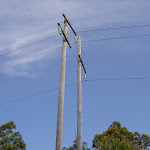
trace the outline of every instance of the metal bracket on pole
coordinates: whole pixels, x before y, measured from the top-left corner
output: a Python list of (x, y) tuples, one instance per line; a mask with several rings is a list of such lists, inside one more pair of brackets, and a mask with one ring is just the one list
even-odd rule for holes
[(58, 22), (58, 26), (61, 30), (63, 35), (69, 46), (71, 49), (71, 46), (63, 30), (59, 23)]
[(85, 82), (86, 80), (86, 70), (83, 63), (81, 56), (79, 54), (79, 59), (81, 63), (85, 73)]
[(62, 14), (64, 18), (72, 30), (75, 35), (75, 43), (77, 43), (77, 35), (75, 31), (69, 21), (65, 16), (65, 14)]
[(68, 20), (65, 16), (66, 15), (62, 14), (65, 19), (74, 33), (75, 35), (76, 37), (77, 35), (73, 28)]

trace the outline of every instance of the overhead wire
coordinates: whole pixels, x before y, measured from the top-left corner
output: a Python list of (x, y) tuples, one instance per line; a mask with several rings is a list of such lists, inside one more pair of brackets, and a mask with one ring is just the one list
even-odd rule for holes
[(32, 55), (28, 57), (25, 57), (21, 59), (14, 61), (9, 62), (5, 64), (1, 65), (0, 66), (1, 67), (5, 66), (16, 63), (21, 61), (24, 60), (34, 57), (36, 57), (40, 55), (42, 55), (57, 49), (62, 47), (60, 45), (59, 47), (45, 51)]
[[(103, 41), (107, 40), (105, 41), (110, 40), (115, 40), (126, 39), (140, 37), (149, 37), (150, 35), (150, 34), (146, 34), (148, 35), (138, 35), (132, 36), (118, 37), (107, 38), (99, 39), (92, 40), (82, 41), (83, 42), (92, 42)], [(36, 54), (32, 55), (28, 57), (26, 57), (22, 59), (20, 59), (16, 61), (12, 61), (2, 65), (0, 65), (0, 67), (7, 66), (7, 65), (15, 63), (20, 61), (34, 57), (41, 55), (42, 55), (51, 51), (51, 50), (55, 50), (56, 49), (61, 48), (61, 46), (50, 50), (49, 50)], [(73, 44), (75, 43), (70, 43)]]
[[(118, 27), (106, 28), (102, 28), (98, 29), (90, 30), (77, 31), (77, 33), (86, 32), (90, 32), (104, 30), (117, 30), (122, 29), (135, 28), (150, 27), (150, 25), (148, 24), (146, 25), (141, 25), (127, 26)], [(30, 44), (28, 44), (24, 46), (18, 48), (7, 52), (5, 53), (0, 54), (0, 56), (3, 56), (14, 52), (22, 49), (33, 45), (44, 41), (58, 36), (60, 34), (55, 34), (57, 35), (50, 36), (46, 38), (39, 40)], [(71, 32), (67, 34), (73, 33)]]
[(100, 31), (103, 30), (116, 30), (123, 29), (136, 28), (149, 27), (150, 27), (150, 25), (148, 24), (146, 25), (141, 25), (127, 26), (116, 27), (106, 28), (94, 29), (90, 30), (78, 31), (77, 32), (77, 33), (86, 32)]
[[(37, 56), (45, 54), (57, 49), (63, 47), (61, 46), (51, 49), (49, 49), (49, 50), (38, 53), (27, 57), (25, 57), (21, 59), (15, 61), (11, 61), (5, 64), (0, 65), (0, 67), (6, 66), (12, 64), (19, 62), (23, 60), (25, 60), (33, 57), (37, 57)], [(76, 43), (72, 43), (70, 44), (74, 44)]]
[[(115, 80), (113, 81), (118, 80), (141, 80), (150, 79), (150, 77), (146, 76), (148, 77), (131, 77), (117, 78), (103, 78), (91, 79), (84, 81), (81, 82), (88, 82), (103, 81), (108, 81)], [(1, 107), (8, 104), (15, 103), (20, 101), (24, 101), (26, 99), (34, 97), (40, 95), (47, 93), (53, 92), (54, 91), (59, 90), (58, 86), (57, 88), (52, 88), (54, 89), (47, 90), (37, 93), (33, 94), (20, 98), (10, 101), (7, 102), (0, 105), (0, 107)], [(78, 84), (75, 82), (74, 83), (68, 84), (64, 87), (66, 87)]]
[(115, 80), (113, 81), (118, 80), (139, 80), (150, 79), (150, 77), (125, 77), (123, 78), (104, 78), (90, 79), (86, 81), (88, 82), (101, 81), (110, 81), (113, 80), (111, 81)]
[(104, 41), (107, 40), (105, 41), (110, 40), (115, 40), (126, 39), (140, 37), (149, 37), (150, 35), (150, 34), (146, 34), (148, 35), (138, 35), (128, 36), (116, 37), (108, 38), (104, 38), (92, 40), (82, 41), (83, 42), (93, 42), (100, 41)]
[[(0, 105), (0, 107), (8, 104), (15, 103), (20, 101), (24, 101), (26, 99), (34, 97), (40, 95), (52, 92), (58, 90), (59, 90), (58, 86), (57, 88), (52, 88), (54, 89), (47, 90), (37, 93), (20, 98), (16, 99), (15, 99), (11, 101), (9, 101)], [(71, 86), (76, 84), (77, 83), (72, 83), (65, 86), (66, 87)]]
[(0, 56), (3, 56), (14, 52), (22, 49), (33, 45), (44, 41), (58, 36), (58, 34), (51, 36), (37, 41), (26, 45), (13, 50), (9, 51), (5, 53), (0, 54)]

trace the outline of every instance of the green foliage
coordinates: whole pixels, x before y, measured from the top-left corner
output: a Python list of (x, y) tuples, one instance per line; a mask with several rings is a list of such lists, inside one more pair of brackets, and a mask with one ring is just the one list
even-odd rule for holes
[(22, 139), (22, 137), (19, 132), (13, 132), (14, 129), (16, 129), (16, 127), (14, 123), (15, 122), (10, 121), (12, 122), (9, 122), (1, 126), (0, 127), (0, 150), (25, 150), (26, 145)]
[(140, 150), (143, 148), (139, 148), (135, 146), (135, 145), (131, 143), (126, 139), (121, 140), (112, 136), (104, 136), (100, 139), (102, 140), (98, 143), (97, 142), (96, 148), (100, 150)]
[[(75, 144), (72, 144), (74, 145), (69, 148), (64, 147), (63, 150), (77, 150), (77, 138), (75, 141), (72, 142)], [(82, 145), (83, 145), (82, 150), (90, 150), (88, 147), (86, 142), (83, 142)]]
[(145, 149), (150, 146), (150, 137), (148, 135), (144, 134), (140, 135), (137, 131), (136, 133), (135, 131), (134, 136), (135, 137), (133, 142), (136, 146), (140, 146), (144, 148)]
[(101, 134), (99, 134), (95, 135), (95, 136), (92, 143), (92, 147), (101, 150), (111, 150), (115, 149), (122, 150), (142, 150), (142, 148), (146, 149), (149, 145), (150, 147), (150, 137), (148, 135), (144, 134), (141, 135), (137, 132), (133, 133), (129, 131), (128, 130), (126, 127), (122, 127), (120, 123), (121, 122), (114, 121), (110, 126), (107, 131), (106, 131)]

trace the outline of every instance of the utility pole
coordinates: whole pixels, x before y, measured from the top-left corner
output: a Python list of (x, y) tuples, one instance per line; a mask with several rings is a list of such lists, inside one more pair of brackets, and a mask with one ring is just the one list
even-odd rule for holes
[(59, 93), (58, 109), (57, 118), (57, 125), (56, 142), (56, 150), (62, 150), (62, 146), (63, 130), (63, 116), (64, 104), (64, 100), (65, 84), (65, 79), (66, 63), (66, 52), (67, 42), (69, 46), (71, 49), (71, 46), (67, 38), (67, 23), (70, 26), (75, 35), (75, 44), (77, 41), (77, 35), (73, 28), (68, 20), (68, 15), (66, 14), (62, 14), (64, 18), (64, 32), (63, 30), (59, 23), (58, 24), (58, 28), (60, 36), (62, 33), (63, 35), (63, 44), (62, 51), (61, 68), (60, 78)]
[(77, 86), (77, 150), (82, 150), (82, 89), (81, 85), (82, 87), (81, 82), (81, 62), (79, 56), (81, 56), (81, 38), (82, 37), (78, 36), (78, 59), (77, 57), (78, 61), (78, 65), (77, 78), (78, 85)]
[[(58, 106), (57, 121), (57, 128), (56, 143), (56, 150), (62, 150), (62, 144), (63, 128), (63, 116), (64, 104), (64, 100), (65, 84), (65, 78), (66, 62), (66, 52), (67, 42), (65, 37), (67, 37), (67, 22), (64, 18), (64, 34), (65, 36), (63, 38), (62, 55), (61, 64), (60, 82), (59, 89), (59, 97)], [(68, 15), (66, 14), (65, 13), (65, 17), (68, 18)], [(60, 33), (61, 35), (61, 32)]]
[(81, 77), (81, 64), (83, 68), (85, 73), (85, 82), (86, 80), (86, 72), (83, 62), (81, 58), (81, 38), (82, 37), (78, 36), (78, 59), (77, 57), (78, 64), (77, 79), (78, 84), (77, 87), (77, 150), (82, 150), (82, 92)]

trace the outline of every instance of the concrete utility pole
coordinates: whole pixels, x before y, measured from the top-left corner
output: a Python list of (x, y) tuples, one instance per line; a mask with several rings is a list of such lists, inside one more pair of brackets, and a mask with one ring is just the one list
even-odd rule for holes
[(63, 130), (63, 117), (64, 101), (65, 84), (65, 79), (66, 63), (66, 51), (67, 43), (71, 49), (71, 46), (67, 38), (67, 23), (70, 26), (75, 35), (75, 44), (77, 41), (77, 35), (73, 28), (68, 20), (68, 15), (66, 14), (62, 14), (64, 18), (64, 32), (60, 24), (58, 22), (58, 28), (60, 36), (62, 33), (63, 35), (63, 43), (62, 52), (61, 69), (60, 78), (59, 95), (58, 109), (57, 120), (57, 125), (56, 146), (56, 150), (62, 150), (62, 146)]
[(82, 150), (82, 89), (81, 85), (82, 87), (81, 82), (81, 63), (80, 59), (81, 53), (81, 38), (82, 37), (78, 36), (78, 59), (77, 57), (78, 64), (77, 79), (78, 84), (77, 87), (77, 150)]
[(83, 68), (85, 73), (85, 82), (86, 80), (86, 72), (81, 56), (81, 38), (82, 37), (78, 36), (78, 59), (77, 57), (78, 65), (77, 80), (78, 83), (77, 88), (77, 150), (82, 150), (82, 92), (81, 77), (81, 64)]
[[(65, 37), (63, 37), (63, 42), (62, 53), (61, 68), (60, 79), (59, 94), (58, 108), (57, 121), (57, 128), (56, 143), (56, 150), (62, 150), (62, 144), (63, 128), (63, 116), (64, 104), (64, 100), (65, 84), (65, 78), (66, 62), (66, 52), (67, 42)], [(67, 38), (67, 22), (65, 18), (64, 20), (64, 33)], [(69, 15), (65, 14), (65, 17), (68, 18), (68, 16)]]

